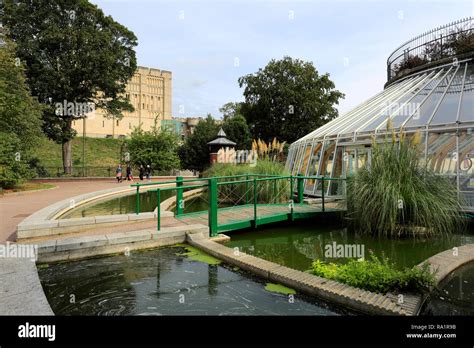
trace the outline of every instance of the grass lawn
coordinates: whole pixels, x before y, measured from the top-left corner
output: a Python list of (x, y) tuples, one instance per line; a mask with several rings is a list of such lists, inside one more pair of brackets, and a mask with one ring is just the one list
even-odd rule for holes
[[(85, 157), (85, 165), (95, 167), (115, 167), (119, 161), (121, 145), (123, 141), (122, 139), (88, 138), (86, 136)], [(42, 165), (46, 167), (62, 167), (62, 158), (61, 145), (47, 139), (42, 139), (39, 144), (35, 149), (32, 149), (32, 155), (37, 157)], [(76, 166), (82, 165), (83, 159), (83, 141), (82, 137), (75, 137), (72, 142), (72, 153), (73, 165)]]
[(27, 182), (26, 183), (18, 185), (12, 189), (0, 189), (0, 191), (2, 194), (14, 192), (34, 191), (36, 190), (53, 188), (56, 186), (52, 184), (43, 183)]

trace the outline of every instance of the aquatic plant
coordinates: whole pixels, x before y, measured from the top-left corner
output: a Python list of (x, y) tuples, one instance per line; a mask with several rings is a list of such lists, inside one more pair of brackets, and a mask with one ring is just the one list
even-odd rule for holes
[(371, 253), (368, 259), (359, 260), (351, 259), (348, 263), (344, 264), (326, 263), (319, 260), (314, 261), (310, 272), (315, 275), (340, 282), (349, 285), (366, 290), (375, 292), (384, 293), (396, 291), (411, 292), (409, 291), (421, 292), (425, 292), (431, 289), (435, 284), (435, 280), (434, 275), (429, 271), (427, 263), (420, 268), (416, 267), (399, 270), (395, 268), (394, 264), (390, 262), (388, 258), (383, 258), (379, 259), (375, 254)]

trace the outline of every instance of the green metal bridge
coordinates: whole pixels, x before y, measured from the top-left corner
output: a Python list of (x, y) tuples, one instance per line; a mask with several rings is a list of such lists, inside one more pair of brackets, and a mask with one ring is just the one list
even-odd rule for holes
[[(170, 181), (131, 184), (136, 188), (136, 213), (140, 214), (140, 188), (144, 186), (157, 185), (168, 186), (146, 191), (156, 194), (157, 202), (157, 231), (161, 229), (162, 221), (161, 210), (162, 192), (169, 191), (175, 191), (176, 199), (175, 218), (186, 224), (204, 224), (209, 226), (210, 236), (217, 236), (219, 232), (230, 231), (248, 228), (256, 228), (262, 225), (282, 221), (293, 221), (299, 219), (306, 219), (345, 211), (345, 200), (342, 195), (345, 191), (345, 178), (330, 178), (314, 176), (288, 176), (257, 174), (243, 174), (239, 175), (189, 179), (178, 178)], [(199, 194), (200, 199), (204, 202), (204, 206), (198, 211), (186, 212), (185, 208), (186, 192)], [(320, 198), (312, 199), (310, 203), (304, 200), (304, 184), (307, 179), (319, 188)], [(335, 190), (339, 195), (327, 195)]]

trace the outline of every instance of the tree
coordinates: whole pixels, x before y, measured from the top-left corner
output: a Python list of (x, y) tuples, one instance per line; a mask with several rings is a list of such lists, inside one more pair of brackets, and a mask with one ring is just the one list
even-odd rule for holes
[(246, 120), (241, 114), (237, 114), (234, 116), (228, 116), (224, 121), (222, 125), (223, 130), (226, 134), (227, 138), (237, 143), (235, 149), (242, 150), (249, 150), (251, 146), (252, 139), (250, 133)]
[(179, 154), (183, 168), (188, 169), (194, 169), (201, 170), (207, 167), (210, 161), (209, 154), (209, 148), (207, 143), (216, 138), (219, 130), (219, 127), (211, 115), (208, 115), (206, 119), (199, 121), (193, 133), (187, 137), (184, 143), (179, 150)]
[(15, 49), (14, 44), (0, 31), (0, 186), (4, 188), (10, 188), (31, 175), (27, 163), (30, 156), (29, 151), (37, 142), (41, 136), (41, 107), (37, 100), (31, 96), (25, 79), (24, 68), (18, 61), (14, 55)]
[(179, 140), (176, 134), (168, 130), (161, 130), (155, 127), (150, 131), (143, 131), (140, 127), (134, 129), (130, 138), (126, 140), (125, 144), (130, 156), (130, 161), (132, 164), (137, 166), (142, 165), (144, 166), (149, 165), (155, 170), (166, 171), (179, 168), (180, 164), (179, 158), (177, 153)]
[(225, 104), (218, 110), (222, 113), (224, 121), (225, 120), (232, 117), (233, 117), (237, 115), (241, 115), (241, 111), (242, 103), (240, 102), (229, 102)]
[(134, 48), (138, 44), (134, 34), (109, 16), (105, 16), (99, 8), (85, 0), (70, 1), (66, 0), (48, 0), (24, 1), (4, 0), (4, 23), (9, 31), (9, 35), (17, 45), (17, 56), (27, 65), (26, 73), (32, 93), (45, 107), (43, 111), (43, 130), (47, 136), (62, 145), (64, 172), (70, 173), (72, 164), (71, 141), (76, 132), (71, 128), (73, 119), (85, 117), (86, 110), (102, 108), (109, 117), (121, 118), (121, 111), (134, 111), (124, 93), (127, 81), (132, 77), (136, 69), (136, 60)]
[(340, 98), (344, 98), (344, 94), (335, 89), (335, 85), (329, 78), (329, 74), (320, 75), (311, 62), (306, 62), (288, 57), (278, 60), (271, 60), (266, 67), (253, 74), (246, 75), (238, 79), (239, 86), (244, 88), (245, 101), (240, 110), (249, 125), (253, 138), (259, 138), (265, 141), (269, 141), (276, 137), (281, 141), (292, 142), (335, 118), (339, 114), (334, 106), (338, 104)]

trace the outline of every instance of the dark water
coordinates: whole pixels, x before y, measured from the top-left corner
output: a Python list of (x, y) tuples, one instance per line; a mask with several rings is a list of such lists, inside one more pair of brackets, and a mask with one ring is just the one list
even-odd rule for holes
[(308, 222), (279, 225), (273, 227), (267, 226), (261, 230), (251, 230), (229, 233), (232, 241), (226, 245), (232, 248), (237, 247), (242, 251), (273, 262), (303, 271), (309, 269), (313, 260), (318, 259), (337, 263), (347, 262), (348, 258), (342, 258), (326, 257), (325, 253), (327, 245), (332, 246), (334, 242), (338, 245), (356, 245), (363, 250), (366, 258), (369, 254), (369, 250), (373, 251), (375, 255), (380, 256), (384, 255), (394, 262), (396, 267), (400, 268), (413, 266), (440, 252), (450, 248), (474, 242), (474, 235), (462, 234), (453, 235), (449, 238), (427, 239), (397, 239), (377, 238), (350, 232), (344, 227), (335, 223), (322, 223), (318, 220), (310, 224)]
[[(126, 214), (135, 213), (136, 201), (136, 197), (135, 193), (130, 195), (124, 196), (93, 203), (80, 206), (61, 216), (60, 219), (78, 218), (82, 217), (106, 215)], [(156, 192), (142, 192), (140, 195), (140, 212), (153, 212), (157, 205)], [(163, 191), (161, 194), (161, 202), (174, 195), (173, 191)]]
[(440, 289), (434, 292), (428, 299), (421, 312), (422, 315), (474, 315), (474, 261), (458, 269), (450, 275), (440, 285)]
[[(139, 252), (132, 252), (130, 256), (120, 255), (52, 265), (39, 269), (40, 278), (46, 295), (55, 314), (60, 315), (327, 315), (348, 314), (348, 312), (337, 309), (299, 294), (294, 295), (294, 304), (289, 301), (289, 295), (277, 294), (265, 290), (265, 283), (249, 274), (223, 264), (215, 265), (194, 261), (175, 254), (183, 252), (183, 247), (170, 247)], [(71, 295), (75, 295), (75, 303), (70, 303)]]

